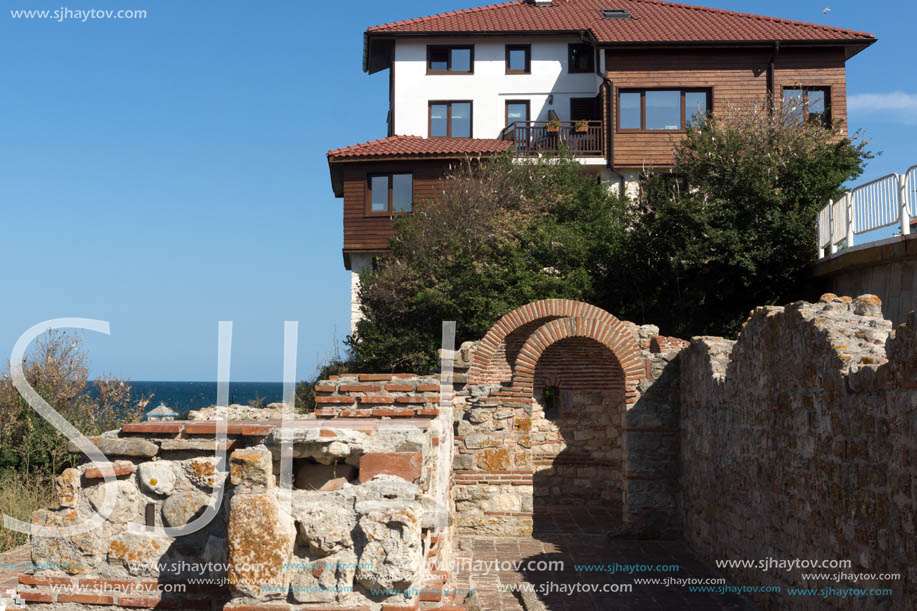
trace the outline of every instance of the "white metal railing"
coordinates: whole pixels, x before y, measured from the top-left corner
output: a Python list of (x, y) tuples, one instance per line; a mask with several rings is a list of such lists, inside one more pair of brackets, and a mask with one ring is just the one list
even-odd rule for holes
[(836, 253), (840, 245), (849, 248), (855, 244), (855, 236), (898, 224), (900, 235), (909, 235), (911, 219), (917, 217), (917, 165), (913, 165), (902, 174), (890, 174), (856, 187), (820, 210), (817, 217), (818, 257), (824, 259), (827, 249), (830, 255)]

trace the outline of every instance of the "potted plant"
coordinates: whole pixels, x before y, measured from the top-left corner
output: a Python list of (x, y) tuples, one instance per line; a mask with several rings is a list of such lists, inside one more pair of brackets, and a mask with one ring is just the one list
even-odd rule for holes
[(561, 124), (559, 120), (553, 119), (548, 121), (546, 125), (546, 129), (548, 133), (555, 133), (559, 132)]
[(576, 133), (584, 133), (588, 132), (589, 125), (587, 120), (578, 120), (575, 124), (574, 128)]

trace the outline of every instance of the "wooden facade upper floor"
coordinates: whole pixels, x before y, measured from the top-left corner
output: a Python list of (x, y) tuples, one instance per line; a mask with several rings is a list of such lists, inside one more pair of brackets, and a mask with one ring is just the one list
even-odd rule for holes
[(389, 140), (328, 152), (335, 194), (344, 200), (344, 253), (362, 253), (385, 252), (395, 216), (411, 211), (402, 198), (431, 199), (441, 192), (439, 182), (448, 164), (465, 155), (487, 155), (507, 150), (523, 157), (568, 150), (585, 164), (616, 169), (662, 168), (673, 164), (673, 146), (695, 118), (767, 101), (802, 103), (807, 117), (847, 127), (846, 61), (876, 41), (872, 35), (855, 31), (650, 0), (619, 0), (612, 12), (602, 0), (520, 1), (453, 12), (369, 28), (365, 33), (364, 68), (368, 73), (389, 70)]

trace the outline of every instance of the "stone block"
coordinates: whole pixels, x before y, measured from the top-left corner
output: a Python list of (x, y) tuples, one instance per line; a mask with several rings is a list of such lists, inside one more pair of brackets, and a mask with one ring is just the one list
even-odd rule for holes
[(203, 488), (211, 489), (224, 482), (227, 476), (227, 472), (220, 472), (219, 459), (213, 455), (206, 457), (198, 457), (190, 460), (185, 463), (183, 468), (186, 476), (193, 484)]
[(158, 576), (160, 567), (160, 561), (171, 545), (172, 539), (141, 533), (124, 532), (112, 538), (109, 545), (108, 556), (109, 561), (122, 564), (132, 576)]
[(366, 482), (379, 474), (394, 475), (412, 483), (421, 477), (422, 457), (421, 452), (379, 452), (365, 454), (360, 458), (359, 479), (361, 483)]
[(187, 524), (202, 513), (210, 500), (210, 495), (204, 493), (197, 490), (187, 490), (172, 494), (163, 504), (162, 509), (163, 520), (169, 527), (179, 527)]
[(237, 486), (260, 487), (270, 488), (275, 485), (272, 468), (272, 456), (270, 451), (265, 448), (256, 448), (237, 449), (230, 457), (230, 476), (232, 484)]
[[(156, 444), (141, 438), (122, 438), (106, 436), (97, 436), (87, 438), (95, 444), (100, 451), (107, 456), (118, 456), (151, 457), (157, 455), (159, 447)], [(78, 454), (83, 452), (72, 442), (68, 442), (68, 452)]]
[(175, 487), (176, 477), (173, 463), (166, 461), (140, 463), (138, 478), (142, 486), (148, 491), (158, 495), (165, 496), (171, 494)]
[(326, 502), (319, 501), (314, 503), (298, 504), (294, 508), (293, 515), (296, 523), (300, 542), (308, 547), (312, 554), (323, 556), (335, 553), (347, 549), (352, 548), (354, 544), (351, 533), (356, 525), (356, 517), (350, 507), (330, 505)]
[[(35, 564), (59, 567), (64, 572), (73, 575), (90, 573), (104, 560), (108, 545), (106, 533), (107, 529), (103, 527), (94, 529), (82, 534), (60, 538), (33, 535), (31, 539), (31, 559)], [(75, 508), (66, 508), (59, 511), (41, 509), (33, 513), (31, 519), (32, 527), (61, 528), (75, 526), (89, 519)]]
[(281, 590), (277, 595), (282, 596), (289, 586), (290, 580), (289, 570), (282, 566), (291, 559), (296, 535), (296, 530), (291, 516), (282, 514), (278, 498), (269, 491), (255, 494), (236, 494), (231, 499), (228, 526), (228, 549), (227, 562), (229, 567), (227, 578), (232, 589), (244, 595), (260, 599), (267, 596), (261, 586), (275, 586)]
[(356, 567), (357, 556), (350, 550), (345, 550), (333, 555), (327, 556), (317, 559), (295, 559), (294, 562), (299, 562), (305, 565), (310, 565), (308, 569), (295, 571), (291, 577), (291, 591), (294, 600), (301, 603), (324, 602), (330, 602), (347, 597), (352, 588)]
[(421, 521), (414, 511), (407, 508), (400, 508), (378, 511), (373, 511), (362, 516), (359, 521), (359, 526), (367, 542), (363, 549), (355, 577), (360, 584), (368, 588), (404, 588), (416, 582), (421, 576), (423, 569), (423, 561), (421, 537)]
[(78, 502), (81, 484), (80, 479), (80, 473), (79, 469), (69, 468), (63, 471), (59, 476), (55, 478), (55, 485), (58, 498), (58, 502), (61, 507), (75, 507)]
[(497, 448), (493, 449), (488, 449), (477, 452), (476, 459), (478, 468), (485, 471), (501, 471), (510, 469), (512, 465), (512, 456), (509, 450), (505, 448)]
[(139, 504), (140, 492), (132, 482), (120, 480), (95, 486), (89, 494), (90, 503), (97, 511), (101, 508), (105, 499), (106, 491), (113, 489), (116, 501), (113, 509), (107, 520), (117, 524), (122, 524), (134, 521), (139, 521)]

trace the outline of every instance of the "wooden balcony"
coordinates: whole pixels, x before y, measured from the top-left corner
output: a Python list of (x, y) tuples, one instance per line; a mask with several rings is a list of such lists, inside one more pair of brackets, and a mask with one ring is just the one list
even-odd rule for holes
[(501, 134), (501, 139), (512, 141), (515, 154), (522, 157), (534, 157), (542, 155), (555, 155), (566, 153), (579, 157), (604, 157), (605, 151), (602, 125), (602, 121), (516, 121), (507, 126)]

